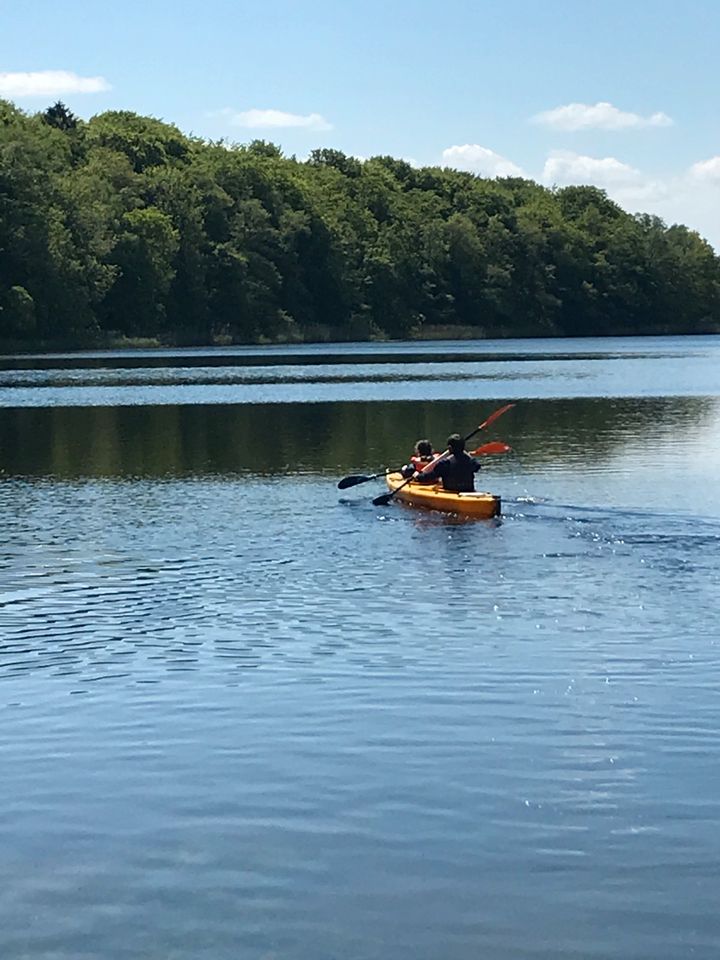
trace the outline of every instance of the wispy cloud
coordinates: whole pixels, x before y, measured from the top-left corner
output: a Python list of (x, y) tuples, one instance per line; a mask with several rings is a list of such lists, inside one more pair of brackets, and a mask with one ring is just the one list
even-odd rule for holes
[(541, 176), (543, 182), (548, 185), (566, 186), (571, 185), (593, 185), (607, 190), (610, 196), (627, 209), (636, 210), (645, 205), (659, 202), (667, 196), (670, 188), (668, 182), (660, 179), (649, 177), (637, 169), (612, 157), (599, 158), (581, 155), (568, 151), (555, 151), (547, 158)]
[(720, 254), (720, 191), (717, 184), (706, 179), (697, 179), (693, 174), (672, 179), (665, 197), (648, 204), (643, 204), (643, 209), (650, 209), (669, 223), (682, 223), (697, 231), (714, 246), (716, 253)]
[(635, 113), (623, 111), (607, 102), (599, 102), (594, 105), (579, 103), (572, 103), (539, 113), (532, 118), (533, 122), (547, 126), (557, 130), (572, 131), (593, 129), (612, 130), (623, 130), (647, 127), (667, 127), (674, 123), (666, 113), (657, 112), (645, 117)]
[(566, 185), (571, 184), (588, 184), (603, 185), (637, 182), (641, 176), (639, 171), (613, 157), (596, 158), (582, 155), (569, 151), (555, 151), (546, 160), (541, 177), (545, 183)]
[(102, 76), (90, 77), (82, 77), (70, 71), (58, 70), (47, 70), (34, 72), (0, 72), (0, 96), (12, 98), (25, 97), (48, 97), (71, 94), (104, 92), (111, 89), (110, 85)]
[(691, 166), (690, 171), (691, 176), (695, 179), (720, 183), (720, 156), (715, 156), (706, 160), (697, 162)]
[(654, 177), (612, 156), (595, 157), (570, 151), (553, 151), (547, 157), (541, 173), (526, 174), (515, 164), (491, 150), (477, 145), (453, 146), (443, 152), (443, 160), (448, 166), (488, 175), (529, 175), (548, 186), (593, 185), (605, 190), (614, 201), (632, 214), (639, 211), (657, 214), (669, 223), (684, 223), (708, 239), (720, 254), (720, 155), (695, 163), (677, 176)]
[(621, 205), (632, 212), (640, 210), (648, 210), (668, 198), (674, 188), (672, 182), (656, 179), (639, 177), (635, 182), (619, 184), (615, 186), (608, 185), (608, 193)]
[(488, 148), (475, 144), (449, 146), (442, 153), (443, 162), (447, 166), (489, 177), (524, 176), (522, 169), (511, 161)]
[(274, 109), (252, 109), (245, 111), (237, 111), (230, 108), (226, 108), (218, 112), (220, 116), (225, 116), (231, 125), (251, 129), (269, 129), (298, 128), (316, 131), (327, 131), (333, 129), (332, 125), (321, 115), (317, 113), (312, 113), (305, 115), (294, 114)]

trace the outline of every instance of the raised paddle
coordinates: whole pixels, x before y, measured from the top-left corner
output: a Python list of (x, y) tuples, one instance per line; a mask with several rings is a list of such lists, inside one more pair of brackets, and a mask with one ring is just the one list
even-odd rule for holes
[[(514, 403), (510, 403), (495, 411), (475, 429), (463, 438), (465, 443), (479, 432), (487, 427), (506, 412), (516, 405)], [(376, 506), (384, 506), (388, 504), (392, 498), (412, 480), (412, 476), (407, 479), (394, 490), (373, 499), (372, 503)], [(448, 456), (450, 450), (446, 450), (441, 456), (422, 469), (421, 473), (428, 472), (434, 468), (440, 460)]]

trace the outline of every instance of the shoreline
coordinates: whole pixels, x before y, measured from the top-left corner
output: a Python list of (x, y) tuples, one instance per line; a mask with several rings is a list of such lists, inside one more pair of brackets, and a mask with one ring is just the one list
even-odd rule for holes
[(642, 337), (720, 336), (720, 322), (709, 321), (690, 330), (677, 330), (670, 327), (646, 329), (622, 329), (569, 335), (550, 331), (531, 333), (527, 331), (492, 331), (463, 326), (428, 327), (401, 338), (375, 336), (364, 339), (326, 336), (261, 338), (244, 340), (227, 337), (217, 337), (208, 342), (179, 343), (168, 338), (150, 337), (110, 337), (87, 341), (41, 341), (34, 343), (15, 341), (0, 341), (0, 356), (5, 356), (65, 352), (89, 352), (101, 350), (115, 351), (204, 349), (238, 347), (298, 346), (324, 344), (329, 346), (352, 343), (365, 344), (415, 343), (444, 341), (479, 342), (510, 340), (537, 340), (602, 339)]

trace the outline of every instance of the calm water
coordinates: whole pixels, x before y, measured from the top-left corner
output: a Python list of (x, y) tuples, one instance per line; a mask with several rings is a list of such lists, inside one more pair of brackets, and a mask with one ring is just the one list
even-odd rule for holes
[[(236, 960), (525, 960), (672, 960), (720, 956), (720, 800), (716, 771), (720, 755), (720, 337), (316, 347), (0, 358), (0, 771), (0, 956), (5, 960)], [(513, 444), (513, 456), (486, 461), (479, 485), (503, 496), (503, 519), (470, 523), (397, 505), (373, 508), (378, 482), (338, 492), (341, 475), (399, 465), (422, 434), (441, 444), (450, 430), (466, 432), (513, 398), (518, 404), (486, 434)]]

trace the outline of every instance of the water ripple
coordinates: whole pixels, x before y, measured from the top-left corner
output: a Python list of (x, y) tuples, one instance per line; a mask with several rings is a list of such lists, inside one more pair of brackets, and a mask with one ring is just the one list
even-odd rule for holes
[(500, 523), (465, 523), (392, 505), (379, 513), (362, 493), (340, 500), (327, 477), (254, 477), (14, 481), (0, 485), (4, 529), (0, 594), (0, 745), (4, 789), (0, 812), (0, 952), (2, 956), (62, 960), (138, 957), (356, 958), (597, 958), (714, 956), (720, 809), (715, 782), (720, 669), (717, 518), (684, 515), (661, 506), (634, 509), (586, 504), (555, 490), (551, 473), (522, 479), (530, 492), (509, 493)]

